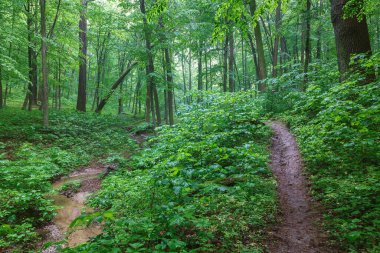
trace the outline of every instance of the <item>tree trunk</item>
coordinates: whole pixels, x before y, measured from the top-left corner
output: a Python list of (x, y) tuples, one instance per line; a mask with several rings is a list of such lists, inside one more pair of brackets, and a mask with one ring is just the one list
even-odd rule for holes
[[(144, 34), (145, 40), (145, 44), (147, 56), (146, 67), (147, 83), (146, 106), (146, 115), (145, 120), (150, 123), (150, 113), (154, 111), (153, 106), (155, 103), (156, 110), (157, 122), (159, 125), (161, 120), (160, 117), (159, 104), (157, 90), (155, 86), (153, 74), (154, 74), (154, 65), (152, 49), (151, 42), (151, 33), (146, 16), (145, 0), (140, 0), (140, 10), (143, 15)], [(153, 116), (153, 120), (155, 124), (155, 121)], [(152, 100), (155, 99), (155, 101)]]
[(87, 16), (86, 18), (87, 12), (87, 0), (82, 0), (82, 9), (80, 15), (79, 29), (80, 49), (79, 75), (78, 90), (77, 104), (76, 108), (78, 112), (79, 111), (86, 112), (86, 97), (87, 75)]
[[(259, 80), (263, 80), (266, 79), (266, 68), (264, 50), (263, 44), (261, 31), (260, 27), (259, 22), (256, 21), (254, 31), (256, 43), (258, 58), (258, 64)], [(251, 0), (250, 3), (250, 7), (251, 15), (254, 16), (256, 9), (256, 0)], [(259, 91), (265, 91), (267, 86), (263, 83), (261, 81), (258, 87)]]
[[(189, 74), (189, 92), (191, 93), (192, 89), (192, 58), (191, 49), (189, 49), (189, 60), (188, 64)], [(189, 104), (192, 100), (192, 99), (191, 95), (188, 98), (188, 102)]]
[(308, 75), (309, 65), (311, 62), (311, 40), (310, 35), (311, 31), (311, 0), (306, 0), (306, 18), (305, 23), (306, 21), (305, 27), (306, 25), (305, 36), (305, 53), (304, 72), (304, 82), (302, 90), (305, 91), (306, 89), (307, 84), (308, 80)]
[(317, 43), (316, 48), (317, 46), (316, 53), (316, 59), (321, 60), (322, 56), (322, 34), (323, 10), (323, 0), (321, 0), (319, 1), (319, 5), (318, 22), (319, 22), (317, 32)]
[(164, 49), (165, 57), (166, 76), (167, 86), (167, 93), (168, 111), (169, 125), (171, 125), (171, 127), (174, 123), (174, 116), (173, 105), (174, 107), (173, 80), (172, 67), (170, 54), (168, 48), (166, 48)]
[(203, 90), (202, 73), (202, 56), (203, 54), (202, 49), (203, 51), (202, 47), (202, 43), (200, 42), (199, 41), (198, 56), (198, 90), (201, 91)]
[[(360, 21), (355, 17), (344, 18), (344, 13), (343, 9), (348, 0), (331, 0), (331, 18), (334, 29), (337, 52), (338, 65), (341, 76), (341, 81), (345, 80), (351, 70), (357, 70), (364, 72), (365, 78), (361, 84), (365, 84), (375, 80), (375, 76), (372, 70), (367, 69), (363, 69), (357, 64), (350, 66), (350, 57), (356, 54), (364, 54), (370, 57), (371, 53), (371, 48), (367, 23), (365, 15), (361, 21)], [(360, 0), (358, 4), (364, 4)]]
[(187, 93), (186, 95), (187, 91), (186, 82), (185, 69), (185, 65), (184, 61), (185, 55), (184, 51), (182, 49), (181, 60), (182, 75), (183, 83), (183, 94), (184, 98), (183, 98), (184, 103), (187, 103)]
[(228, 42), (229, 44), (228, 33), (225, 38), (225, 41), (223, 49), (223, 92), (227, 92), (227, 88), (228, 72)]
[(37, 59), (36, 61), (37, 56), (33, 44), (35, 44), (33, 40), (34, 29), (33, 24), (33, 20), (32, 5), (31, 0), (28, 0), (27, 7), (27, 19), (28, 41), (28, 65), (29, 69), (28, 74), (29, 78), (28, 89), (28, 110), (31, 111), (32, 109), (32, 105), (36, 105), (37, 103)]
[(44, 127), (48, 127), (49, 122), (48, 121), (48, 74), (46, 56), (47, 52), (46, 35), (46, 12), (45, 0), (40, 0), (41, 25), (41, 34), (42, 42), (41, 53), (42, 81), (43, 85), (42, 94), (42, 103), (43, 119), (43, 123)]
[(96, 113), (100, 113), (108, 101), (115, 91), (123, 81), (126, 76), (130, 73), (133, 68), (133, 67), (137, 65), (137, 62), (133, 62), (132, 64), (129, 64), (128, 68), (124, 71), (111, 87), (110, 91), (107, 94), (100, 102), (95, 111)]
[(248, 33), (248, 42), (249, 42), (252, 54), (255, 66), (255, 71), (257, 80), (259, 80), (259, 69), (257, 56), (256, 49), (254, 45), (253, 40), (251, 33)]
[(282, 3), (281, 0), (279, 0), (278, 3), (278, 5), (276, 9), (275, 28), (276, 30), (274, 43), (273, 50), (273, 66), (272, 75), (273, 77), (277, 77), (278, 69), (277, 70), (278, 61), (278, 57), (279, 45), (281, 37), (281, 30), (280, 32), (281, 26), (281, 21), (282, 17), (281, 6)]
[(231, 27), (230, 30), (228, 38), (229, 42), (229, 66), (228, 70), (229, 82), (229, 92), (234, 92), (235, 90), (235, 74), (234, 70), (235, 58), (234, 39), (233, 29)]

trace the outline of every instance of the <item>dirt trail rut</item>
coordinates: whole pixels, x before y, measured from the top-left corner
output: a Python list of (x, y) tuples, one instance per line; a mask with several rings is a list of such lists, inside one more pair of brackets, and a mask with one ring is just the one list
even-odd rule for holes
[(300, 154), (295, 139), (283, 124), (276, 122), (269, 123), (275, 134), (272, 140), (271, 154), (271, 166), (274, 174), (278, 182), (278, 191), (281, 214), (280, 213), (281, 222), (270, 233), (271, 240), (268, 243), (268, 252), (273, 253), (322, 253), (337, 252), (330, 249), (327, 245), (327, 236), (320, 230), (322, 217), (312, 200), (309, 194), (309, 188), (307, 179), (303, 172), (303, 166)]

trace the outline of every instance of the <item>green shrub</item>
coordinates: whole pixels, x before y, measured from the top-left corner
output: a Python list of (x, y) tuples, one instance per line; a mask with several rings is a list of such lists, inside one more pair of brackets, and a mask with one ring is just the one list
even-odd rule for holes
[(69, 251), (124, 252), (202, 252), (258, 252), (262, 249), (260, 245), (264, 229), (269, 221), (273, 220), (276, 212), (275, 183), (267, 166), (268, 158), (267, 146), (270, 135), (269, 129), (260, 120), (260, 107), (251, 97), (252, 93), (224, 94), (205, 93), (200, 103), (193, 104), (180, 110), (178, 122), (174, 127), (164, 126), (157, 129), (157, 137), (150, 139), (148, 148), (140, 154), (134, 157), (134, 171), (120, 170), (103, 181), (102, 189), (89, 201), (93, 206), (114, 213), (113, 218), (107, 221), (104, 233), (88, 244)]
[(311, 85), (308, 90), (297, 103), (293, 112), (286, 115), (284, 119), (291, 123), (293, 130), (297, 136), (307, 168), (311, 176), (314, 196), (322, 201), (326, 207), (326, 226), (335, 239), (339, 241), (344, 248), (353, 252), (377, 252), (380, 244), (380, 163), (380, 86), (379, 82), (361, 86), (354, 79), (325, 90), (318, 85)]

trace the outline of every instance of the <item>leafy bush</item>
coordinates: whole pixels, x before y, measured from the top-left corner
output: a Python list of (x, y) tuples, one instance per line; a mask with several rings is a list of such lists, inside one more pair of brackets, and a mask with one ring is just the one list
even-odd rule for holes
[(180, 109), (179, 122), (173, 127), (164, 126), (157, 129), (157, 137), (150, 139), (150, 147), (134, 158), (134, 171), (120, 170), (104, 180), (102, 188), (90, 201), (93, 206), (114, 213), (113, 219), (108, 220), (103, 234), (88, 244), (69, 251), (78, 252), (94, 251), (99, 252), (241, 252), (253, 252), (261, 250), (260, 243), (265, 225), (274, 218), (276, 210), (275, 183), (267, 166), (268, 156), (267, 147), (270, 131), (260, 120), (260, 108), (251, 97), (251, 93), (227, 94), (203, 94), (202, 102)]
[[(131, 120), (107, 116), (88, 115), (69, 112), (51, 112), (51, 127), (45, 130), (41, 125), (41, 111), (26, 112), (9, 108), (0, 110), (0, 170), (0, 248), (13, 247), (27, 248), (31, 242), (35, 242), (37, 237), (36, 228), (54, 217), (55, 208), (46, 195), (52, 191), (51, 183), (55, 178), (68, 173), (79, 167), (84, 166), (94, 159), (103, 158), (107, 161), (109, 155), (121, 157), (124, 152), (135, 146), (126, 129)], [(70, 186), (76, 188), (75, 184)]]
[(380, 245), (380, 172), (379, 168), (380, 154), (380, 82), (359, 86), (356, 80), (361, 80), (355, 78), (326, 90), (318, 85), (311, 85), (306, 93), (302, 94), (292, 113), (287, 114), (284, 119), (290, 122), (298, 138), (305, 162), (310, 173), (313, 184), (313, 194), (324, 203), (327, 209), (326, 218), (326, 225), (331, 234), (347, 249), (351, 252), (378, 252)]

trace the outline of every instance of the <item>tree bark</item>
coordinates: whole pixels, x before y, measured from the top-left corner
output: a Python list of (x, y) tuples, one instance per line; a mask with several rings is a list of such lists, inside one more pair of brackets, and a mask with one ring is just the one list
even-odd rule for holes
[[(147, 57), (146, 66), (147, 83), (146, 106), (146, 116), (145, 118), (146, 122), (150, 122), (150, 113), (154, 111), (153, 109), (155, 104), (157, 123), (161, 125), (161, 118), (160, 114), (158, 96), (153, 75), (154, 73), (154, 64), (152, 51), (151, 38), (151, 32), (148, 26), (148, 22), (146, 17), (146, 13), (145, 0), (140, 0), (140, 10), (143, 15), (144, 34), (145, 40), (145, 45)], [(153, 117), (153, 121), (155, 124), (155, 117)]]
[(317, 32), (317, 38), (316, 55), (316, 59), (321, 60), (322, 56), (322, 27), (323, 5), (323, 0), (321, 0), (319, 1), (319, 5), (318, 22), (319, 22)]
[(228, 42), (229, 44), (228, 33), (225, 38), (225, 40), (223, 48), (223, 92), (227, 92), (227, 88), (228, 72)]
[[(350, 65), (350, 57), (356, 54), (364, 54), (367, 56), (371, 56), (371, 48), (368, 28), (365, 15), (360, 21), (355, 17), (344, 18), (344, 6), (349, 0), (331, 0), (331, 18), (334, 29), (337, 53), (338, 65), (341, 76), (341, 81), (344, 81), (348, 76), (349, 72), (358, 70), (365, 75), (365, 79), (360, 84), (365, 84), (375, 80), (375, 76), (372, 69), (363, 69), (357, 64)], [(357, 4), (363, 4), (362, 0)]]
[(234, 70), (235, 60), (234, 38), (233, 30), (234, 29), (230, 28), (228, 39), (229, 41), (229, 67), (228, 71), (229, 81), (229, 92), (234, 92), (235, 90), (235, 74)]
[(309, 64), (311, 63), (311, 40), (310, 35), (311, 31), (311, 0), (306, 0), (306, 18), (305, 23), (306, 21), (305, 28), (306, 28), (305, 33), (305, 52), (304, 73), (304, 83), (302, 89), (303, 91), (307, 91), (306, 90), (308, 79)]
[(47, 52), (46, 35), (46, 9), (45, 0), (40, 0), (41, 25), (41, 33), (42, 41), (41, 54), (42, 76), (43, 89), (42, 90), (42, 103), (43, 119), (43, 123), (44, 127), (48, 127), (49, 123), (48, 118), (48, 74), (46, 56)]
[[(264, 50), (261, 31), (260, 26), (258, 21), (256, 21), (254, 31), (256, 43), (258, 58), (258, 67), (259, 79), (260, 81), (266, 79), (266, 68)], [(256, 0), (250, 0), (250, 12), (253, 17), (256, 10)], [(259, 91), (264, 91), (266, 90), (266, 86), (264, 83), (260, 82), (258, 86)]]
[(202, 71), (202, 59), (203, 51), (202, 44), (203, 43), (199, 42), (198, 55), (198, 90), (201, 91), (203, 90)]
[(77, 104), (76, 108), (78, 112), (79, 111), (86, 112), (86, 102), (87, 94), (86, 96), (87, 82), (87, 16), (86, 18), (87, 12), (87, 7), (88, 3), (87, 0), (82, 0), (82, 9), (80, 14), (79, 31), (80, 48), (79, 65), (79, 74), (78, 91)]
[(273, 49), (273, 66), (272, 75), (273, 77), (277, 77), (278, 69), (277, 70), (278, 60), (278, 55), (279, 47), (281, 36), (281, 30), (280, 32), (281, 26), (281, 21), (282, 17), (281, 6), (282, 3), (281, 0), (279, 0), (278, 3), (278, 5), (276, 9), (275, 26), (276, 31), (275, 36), (274, 44)]

